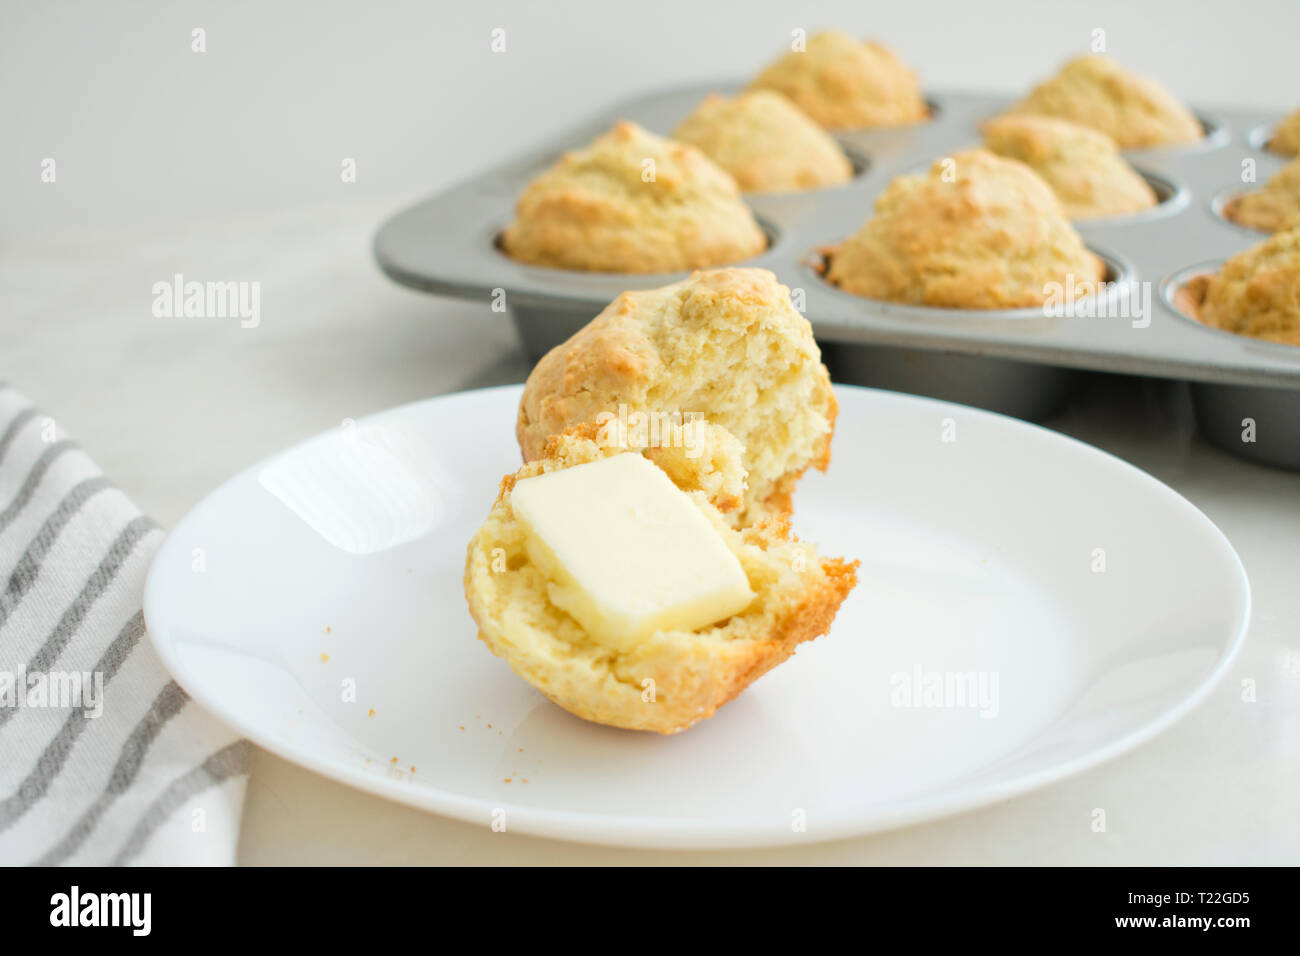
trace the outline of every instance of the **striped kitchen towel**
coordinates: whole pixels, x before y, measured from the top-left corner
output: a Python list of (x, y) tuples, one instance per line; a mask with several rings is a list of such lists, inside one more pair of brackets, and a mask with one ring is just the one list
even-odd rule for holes
[(78, 445), (62, 437), (54, 422), (14, 389), (0, 385), (0, 864), (233, 864), (251, 747), (198, 708), (167, 673), (146, 637), (141, 605), (145, 574), (164, 533), (111, 484)]

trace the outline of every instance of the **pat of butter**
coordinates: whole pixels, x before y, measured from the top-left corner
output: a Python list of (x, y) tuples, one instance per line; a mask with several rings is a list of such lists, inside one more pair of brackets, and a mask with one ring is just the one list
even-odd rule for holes
[(754, 598), (741, 564), (712, 525), (687, 494), (676, 487), (663, 471), (639, 454), (625, 453), (518, 481), (511, 494), (512, 510), (527, 529), (527, 554), (547, 579), (550, 601), (571, 615), (596, 642), (617, 650), (627, 650), (657, 630), (697, 630), (743, 610)]

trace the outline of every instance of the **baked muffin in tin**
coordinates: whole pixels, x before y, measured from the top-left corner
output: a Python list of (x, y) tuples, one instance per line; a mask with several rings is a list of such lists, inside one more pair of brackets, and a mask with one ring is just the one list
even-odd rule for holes
[(827, 280), (852, 294), (893, 302), (958, 309), (1011, 309), (1041, 306), (1063, 295), (1070, 300), (1093, 292), (1105, 273), (1104, 263), (1086, 248), (1049, 185), (1026, 165), (978, 148), (937, 160), (927, 173), (901, 176), (893, 181), (877, 199), (874, 214), (858, 233), (831, 252)]
[(1269, 150), (1277, 154), (1285, 156), (1295, 156), (1300, 155), (1300, 108), (1283, 118), (1274, 129), (1267, 145)]
[(890, 49), (874, 41), (861, 41), (839, 31), (828, 31), (808, 37), (805, 49), (790, 51), (760, 72), (751, 85), (751, 89), (769, 89), (782, 93), (822, 126), (832, 129), (907, 125), (924, 121), (929, 113), (917, 75)]
[(1264, 241), (1229, 259), (1217, 273), (1192, 280), (1181, 290), (1179, 306), (1206, 325), (1237, 334), (1286, 345), (1300, 346), (1300, 219), (1292, 219), (1286, 227)]
[(729, 98), (714, 94), (705, 99), (674, 131), (674, 139), (696, 146), (735, 178), (743, 192), (789, 192), (840, 185), (852, 179), (853, 167), (840, 145), (783, 94), (761, 88)]
[(568, 153), (529, 184), (518, 201), (515, 219), (501, 235), (501, 247), (508, 256), (525, 263), (563, 269), (626, 273), (670, 273), (727, 264), (751, 258), (766, 249), (766, 236), (742, 198), (735, 180), (695, 147), (658, 136), (623, 120), (587, 146)]
[(1113, 140), (1101, 131), (1059, 118), (1026, 114), (1012, 114), (989, 120), (982, 128), (986, 148), (996, 154), (1025, 163), (1044, 179), (1057, 196), (1070, 219), (1083, 219), (1130, 214), (1154, 207), (1159, 200), (1149, 183), (1125, 162)]
[(1289, 221), (1300, 215), (1300, 157), (1283, 166), (1260, 190), (1236, 196), (1224, 205), (1223, 212), (1225, 217), (1239, 224), (1265, 232), (1274, 232), (1280, 229)]
[(1129, 149), (1192, 144), (1204, 137), (1204, 129), (1195, 116), (1157, 80), (1127, 71), (1108, 56), (1086, 55), (1072, 60), (1055, 76), (1041, 83), (1009, 111), (1013, 113), (1055, 116), (1100, 130), (1110, 136), (1121, 149)]

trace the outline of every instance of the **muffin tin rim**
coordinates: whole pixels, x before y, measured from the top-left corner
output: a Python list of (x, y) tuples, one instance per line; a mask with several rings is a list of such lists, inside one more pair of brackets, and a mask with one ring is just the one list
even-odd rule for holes
[(1239, 343), (1244, 342), (1290, 360), (1300, 362), (1300, 347), (1245, 335), (1212, 326), (1187, 313), (1177, 304), (1176, 297), (1179, 290), (1192, 280), (1201, 276), (1217, 274), (1227, 262), (1227, 258), (1219, 258), (1184, 267), (1164, 277), (1161, 281), (1161, 298), (1169, 310), (1182, 321), (1190, 324), (1202, 332)]
[(852, 169), (849, 179), (843, 182), (820, 186), (807, 187), (802, 189), (751, 191), (740, 190), (740, 198), (748, 203), (748, 197), (768, 197), (775, 198), (801, 196), (811, 193), (822, 193), (847, 188), (871, 172), (873, 165), (871, 157), (858, 147), (846, 145), (836, 140), (836, 144), (848, 160)]
[[(829, 281), (814, 262), (817, 256), (826, 257), (822, 249), (812, 249), (799, 259), (802, 273), (815, 277), (822, 287), (863, 307), (870, 307), (889, 317), (902, 317), (919, 321), (950, 320), (958, 321), (1000, 320), (1018, 323), (1039, 320), (1048, 323), (1059, 320), (1062, 316), (1049, 313), (1043, 305), (1008, 309), (979, 309), (923, 305), (871, 298), (850, 292)], [(1118, 296), (1118, 285), (1134, 281), (1136, 275), (1131, 263), (1120, 256), (1085, 242), (1085, 247), (1105, 264), (1107, 273), (1103, 281), (1106, 285), (1104, 296), (1108, 302)], [(1074, 301), (1082, 301), (1094, 297), (1090, 295)]]
[[(606, 102), (604, 109), (500, 164), (390, 216), (373, 241), (380, 267), (398, 282), (428, 291), (484, 301), (497, 287), (509, 291), (511, 310), (527, 309), (537, 337), (546, 335), (544, 322), (595, 315), (621, 291), (684, 279), (690, 271), (667, 274), (588, 273), (526, 266), (493, 252), (489, 261), (465, 246), (466, 229), (508, 222), (515, 199), (541, 158), (589, 140), (620, 117), (659, 132), (669, 129), (708, 91), (735, 92), (743, 83), (716, 79)], [(1187, 319), (1168, 307), (1158, 291), (1151, 297), (1150, 332), (1130, 338), (1115, 328), (1094, 333), (1080, 322), (1067, 321), (1041, 336), (1017, 337), (980, 328), (932, 330), (880, 313), (861, 317), (816, 284), (805, 310), (823, 341), (921, 348), (1131, 374), (1300, 390), (1300, 372), (1291, 362), (1238, 348), (1211, 348), (1186, 328)], [(796, 284), (803, 265), (794, 253), (857, 230), (870, 213), (871, 202), (908, 157), (944, 155), (957, 135), (968, 137), (977, 117), (1005, 109), (1015, 100), (1005, 93), (958, 89), (926, 92), (939, 111), (934, 120), (911, 126), (832, 131), (837, 140), (871, 157), (872, 170), (843, 187), (845, 195), (805, 202), (799, 195), (744, 195), (757, 214), (780, 227), (783, 241), (758, 256), (732, 265), (772, 269), (785, 284)], [(1075, 223), (1086, 243), (1132, 260), (1136, 279), (1158, 290), (1159, 277), (1188, 262), (1235, 254), (1244, 244), (1222, 238), (1240, 231), (1205, 227), (1200, 220), (1174, 217), (1140, 225), (1081, 219)], [(1176, 148), (1131, 152), (1144, 169), (1178, 181), (1198, 204), (1207, 187), (1235, 179), (1223, 167), (1237, 155)], [(1215, 108), (1214, 119), (1240, 144), (1243, 131), (1278, 116), (1275, 109)], [(822, 189), (803, 196), (832, 195)]]
[(1158, 156), (1172, 153), (1193, 154), (1215, 151), (1230, 145), (1232, 138), (1231, 132), (1225, 124), (1203, 112), (1194, 109), (1193, 114), (1204, 131), (1204, 135), (1199, 139), (1190, 143), (1168, 144), (1158, 144), (1150, 146), (1121, 148), (1121, 153), (1127, 157), (1140, 158), (1146, 156)]
[(1254, 237), (1259, 241), (1265, 240), (1273, 233), (1244, 224), (1230, 218), (1225, 213), (1226, 206), (1231, 200), (1250, 194), (1258, 192), (1258, 188), (1252, 189), (1230, 186), (1222, 189), (1210, 196), (1208, 201), (1209, 207), (1214, 216), (1227, 225)]
[[(1131, 158), (1140, 160), (1144, 157), (1156, 157), (1172, 153), (1181, 154), (1191, 154), (1217, 150), (1230, 144), (1232, 140), (1231, 132), (1224, 123), (1200, 111), (1193, 111), (1193, 115), (1205, 134), (1195, 141), (1188, 143), (1155, 144), (1150, 146), (1132, 147), (1118, 147), (1120, 153), (1126, 160)], [(984, 123), (1008, 114), (1006, 109), (978, 118), (973, 125), (977, 134)], [(1050, 114), (1042, 114), (1033, 113), (1016, 115), (1043, 116), (1047, 118), (1060, 118)]]
[[(1189, 207), (1191, 200), (1191, 191), (1181, 182), (1168, 174), (1158, 174), (1130, 162), (1125, 158), (1125, 163), (1150, 186), (1157, 195), (1158, 201), (1154, 206), (1128, 213), (1088, 217), (1072, 218), (1068, 220), (1076, 230), (1080, 227), (1113, 225), (1120, 226), (1174, 215)], [(948, 157), (936, 157), (922, 165), (903, 169), (895, 173), (895, 177), (926, 174), (935, 162)], [(1160, 199), (1161, 189), (1165, 190), (1168, 198)], [(970, 148), (986, 148), (978, 145)]]
[(704, 266), (670, 272), (648, 272), (640, 273), (575, 269), (528, 262), (511, 257), (502, 246), (502, 238), (509, 222), (494, 226), (490, 224), (479, 232), (478, 244), (487, 248), (490, 253), (517, 267), (529, 270), (538, 270), (549, 275), (589, 278), (595, 277), (610, 278), (621, 278), (631, 281), (647, 280), (666, 285), (680, 281), (695, 272), (726, 268), (759, 267), (753, 264), (760, 259), (781, 249), (785, 245), (784, 230), (767, 216), (750, 208), (750, 212), (768, 242), (762, 251), (745, 259), (713, 266)]
[[(1124, 225), (1172, 216), (1188, 208), (1191, 203), (1191, 191), (1179, 180), (1168, 174), (1164, 175), (1154, 173), (1138, 165), (1130, 163), (1130, 167), (1157, 193), (1158, 201), (1155, 206), (1129, 213), (1072, 219), (1071, 223), (1075, 225), (1091, 226)], [(1155, 187), (1157, 183), (1169, 189), (1168, 199), (1159, 199), (1160, 190)]]
[(1257, 152), (1280, 158), (1286, 158), (1285, 154), (1277, 153), (1269, 147), (1278, 125), (1278, 120), (1268, 122), (1256, 125), (1247, 133), (1246, 140), (1251, 149)]

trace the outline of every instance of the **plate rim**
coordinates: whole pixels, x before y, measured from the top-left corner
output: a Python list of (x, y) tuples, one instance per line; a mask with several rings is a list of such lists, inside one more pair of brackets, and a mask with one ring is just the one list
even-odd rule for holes
[[(427, 783), (419, 788), (321, 757), (308, 748), (274, 736), (225, 705), (220, 697), (194, 691), (171, 643), (149, 622), (165, 616), (159, 613), (162, 568), (180, 531), (215, 496), (276, 460), (330, 433), (323, 431), (289, 445), (236, 472), (199, 499), (169, 531), (150, 562), (143, 593), (143, 612), (149, 640), (169, 673), (201, 708), (263, 749), (315, 773), (384, 798), (478, 826), (490, 825), (492, 810), (504, 810), (510, 832), (585, 844), (647, 849), (738, 849), (804, 845), (858, 837), (947, 817), (1005, 800), (1074, 776), (1131, 751), (1164, 732), (1201, 704), (1221, 681), (1245, 644), (1253, 616), (1253, 595), (1245, 567), (1228, 537), (1207, 515), (1181, 493), (1127, 460), (1079, 439), (1035, 423), (971, 406), (895, 391), (834, 383), (836, 392), (865, 393), (880, 400), (960, 410), (961, 414), (1000, 420), (1000, 427), (1024, 428), (1098, 456), (1139, 480), (1155, 485), (1205, 526), (1231, 559), (1234, 589), (1241, 598), (1241, 612), (1212, 669), (1174, 705), (1118, 738), (1066, 761), (1002, 781), (960, 786), (950, 791), (870, 807), (849, 820), (840, 819), (824, 833), (811, 829), (799, 833), (773, 826), (744, 823), (731, 825), (689, 820), (669, 823), (658, 817), (547, 809), (455, 793)], [(383, 409), (356, 419), (357, 426), (425, 405), (464, 400), (489, 393), (522, 393), (523, 384), (507, 384), (445, 393)]]

